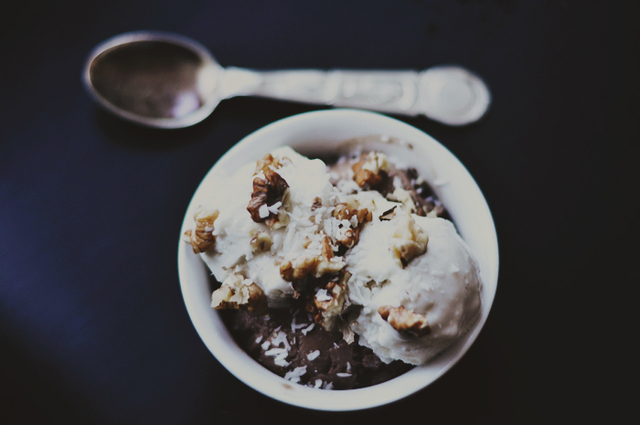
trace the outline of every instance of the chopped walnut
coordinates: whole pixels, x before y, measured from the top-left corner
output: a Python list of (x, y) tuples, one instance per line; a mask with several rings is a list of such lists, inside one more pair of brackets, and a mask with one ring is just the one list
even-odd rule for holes
[(397, 307), (393, 307), (389, 305), (384, 305), (378, 309), (378, 312), (382, 318), (386, 321), (396, 330), (401, 333), (416, 336), (423, 336), (429, 334), (431, 330), (425, 316), (414, 312), (413, 310), (407, 309), (403, 306)]
[(366, 208), (358, 209), (350, 206), (346, 203), (339, 203), (335, 208), (332, 214), (333, 217), (341, 221), (345, 220), (349, 222), (349, 226), (340, 229), (340, 230), (336, 236), (338, 242), (348, 248), (353, 247), (359, 241), (359, 234), (363, 224), (372, 220), (372, 213)]
[(431, 196), (425, 199), (426, 205), (424, 208), (426, 217), (442, 217), (445, 213), (444, 207), (440, 201), (434, 196)]
[(370, 221), (372, 217), (372, 213), (366, 208), (358, 209), (350, 206), (346, 203), (338, 203), (335, 208), (332, 215), (336, 218), (340, 220), (351, 220), (352, 216), (356, 216), (359, 224)]
[(311, 211), (314, 211), (319, 208), (323, 206), (322, 200), (320, 197), (316, 197), (315, 196), (314, 201), (311, 207)]
[(280, 264), (279, 268), (281, 276), (285, 281), (291, 282), (305, 278), (313, 272), (317, 265), (317, 261), (316, 257), (308, 255), (302, 255), (293, 261), (289, 260), (284, 261)]
[(253, 191), (251, 195), (251, 199), (247, 208), (253, 221), (260, 223), (264, 222), (270, 227), (276, 229), (288, 223), (288, 216), (286, 211), (289, 203), (289, 185), (278, 173), (268, 168), (264, 172), (264, 178), (258, 177), (254, 178), (253, 183)]
[(218, 289), (213, 292), (211, 306), (216, 309), (244, 309), (252, 312), (263, 313), (267, 312), (267, 299), (262, 289), (254, 282), (238, 274), (232, 274), (224, 281)]
[(352, 344), (355, 340), (355, 333), (351, 326), (351, 323), (345, 320), (337, 320), (337, 326), (342, 333), (343, 337), (343, 338), (347, 344)]
[(196, 254), (204, 252), (212, 248), (215, 243), (215, 237), (212, 233), (214, 229), (214, 222), (217, 218), (219, 214), (219, 210), (210, 211), (198, 210), (194, 215), (195, 225), (195, 229), (190, 229), (185, 232), (186, 239), (191, 245), (193, 250)]
[(347, 282), (352, 275), (344, 269), (337, 279), (329, 282), (326, 287), (318, 290), (315, 295), (312, 302), (307, 305), (307, 310), (314, 314), (314, 321), (330, 331), (336, 329), (339, 322), (339, 318), (343, 311), (345, 301), (347, 292)]
[(256, 169), (255, 173), (257, 174), (261, 172), (265, 173), (264, 172), (269, 169), (273, 170), (280, 168), (284, 165), (284, 161), (289, 159), (286, 157), (281, 158), (273, 157), (269, 152), (261, 159), (257, 161), (256, 165)]
[(354, 179), (358, 185), (358, 186), (362, 188), (366, 186), (373, 187), (382, 182), (383, 178), (389, 170), (389, 164), (385, 154), (378, 152), (370, 152), (362, 155), (359, 161), (352, 166), (352, 170), (354, 171)]
[(321, 242), (321, 255), (314, 255), (304, 252), (299, 256), (292, 260), (283, 261), (280, 265), (280, 273), (283, 279), (290, 282), (297, 282), (310, 276), (318, 278), (326, 274), (337, 273), (345, 266), (344, 259), (340, 257), (334, 257), (329, 238), (325, 235)]
[(387, 195), (387, 199), (398, 202), (402, 203), (404, 208), (408, 211), (421, 215), (425, 215), (425, 213), (422, 213), (422, 209), (419, 209), (416, 205), (416, 203), (411, 193), (406, 190), (402, 188), (398, 187), (391, 193)]
[(253, 251), (267, 251), (271, 249), (272, 243), (272, 239), (270, 234), (263, 231), (259, 231), (255, 237), (251, 239), (250, 244)]
[(379, 216), (379, 220), (382, 221), (389, 221), (396, 217), (396, 213), (395, 210), (398, 206), (395, 206), (384, 212)]
[(398, 219), (397, 227), (392, 235), (391, 242), (391, 250), (395, 259), (399, 264), (403, 268), (414, 258), (425, 253), (427, 249), (428, 240), (428, 236), (420, 226), (416, 224), (415, 219), (408, 213), (406, 213)]

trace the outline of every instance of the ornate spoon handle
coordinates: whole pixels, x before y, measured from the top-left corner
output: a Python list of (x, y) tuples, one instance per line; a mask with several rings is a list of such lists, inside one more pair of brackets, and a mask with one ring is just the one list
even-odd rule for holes
[(487, 111), (491, 98), (488, 88), (480, 78), (464, 68), (453, 66), (433, 67), (421, 72), (411, 71), (303, 70), (259, 71), (230, 67), (225, 69), (222, 86), (223, 98), (241, 95), (257, 96), (306, 103), (374, 110), (387, 113), (414, 116), (422, 114), (434, 120), (450, 125), (464, 125), (479, 120)]

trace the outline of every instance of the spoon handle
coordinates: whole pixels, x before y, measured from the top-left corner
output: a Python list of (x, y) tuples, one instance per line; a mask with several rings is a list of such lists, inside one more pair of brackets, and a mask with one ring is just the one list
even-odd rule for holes
[(386, 113), (414, 116), (422, 114), (434, 120), (450, 125), (464, 125), (476, 121), (482, 117), (488, 108), (491, 98), (488, 88), (480, 78), (466, 69), (455, 66), (433, 67), (422, 72), (410, 71), (304, 70), (256, 71), (239, 68), (226, 68), (223, 83), (223, 98), (241, 95), (257, 96), (305, 103), (374, 110)]

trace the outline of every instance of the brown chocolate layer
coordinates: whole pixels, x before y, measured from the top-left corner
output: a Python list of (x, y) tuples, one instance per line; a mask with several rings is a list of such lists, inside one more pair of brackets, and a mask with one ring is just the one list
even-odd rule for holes
[[(387, 381), (407, 371), (413, 367), (400, 361), (385, 364), (368, 348), (360, 345), (355, 341), (349, 344), (344, 340), (341, 332), (329, 332), (315, 323), (306, 311), (294, 312), (288, 309), (272, 310), (268, 317), (241, 310), (237, 311), (221, 311), (223, 319), (239, 346), (266, 368), (283, 377), (297, 368), (306, 367), (305, 373), (299, 377), (299, 384), (339, 390), (366, 387)], [(276, 361), (278, 348), (286, 348), (287, 354), (282, 360)], [(282, 342), (282, 336), (278, 337), (281, 332), (285, 335), (289, 348)], [(292, 327), (292, 318), (296, 319)]]

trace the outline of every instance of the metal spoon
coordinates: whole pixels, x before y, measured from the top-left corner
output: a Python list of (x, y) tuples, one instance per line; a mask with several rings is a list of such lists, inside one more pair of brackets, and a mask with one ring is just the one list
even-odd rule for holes
[(100, 106), (124, 119), (150, 127), (163, 128), (180, 128), (194, 125), (209, 116), (221, 100), (236, 96), (258, 96), (307, 103), (374, 110), (386, 113), (414, 116), (422, 114), (432, 119), (448, 125), (464, 125), (478, 120), (486, 113), (491, 100), (489, 90), (480, 78), (466, 69), (455, 66), (439, 66), (422, 71), (298, 70), (259, 71), (233, 67), (222, 68), (202, 44), (182, 36), (161, 32), (133, 32), (116, 36), (100, 44), (90, 53), (84, 69), (83, 82), (88, 92)]

